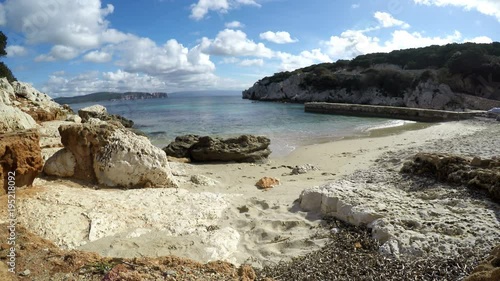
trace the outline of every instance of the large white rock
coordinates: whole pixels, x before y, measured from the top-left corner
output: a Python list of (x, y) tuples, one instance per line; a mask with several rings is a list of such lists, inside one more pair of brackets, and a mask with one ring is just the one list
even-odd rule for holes
[(139, 136), (126, 129), (117, 129), (109, 139), (107, 144), (99, 150), (94, 159), (94, 170), (99, 183), (109, 186), (119, 186), (132, 187), (136, 186), (153, 187), (175, 187), (177, 184), (171, 172), (166, 155), (161, 149), (151, 144), (149, 140), (145, 137)]
[(25, 113), (18, 108), (14, 107), (4, 104), (0, 103), (0, 133), (12, 132), (14, 131), (31, 129), (37, 127), (37, 124), (33, 118), (29, 115)]
[[(426, 192), (420, 196), (416, 193), (407, 192), (389, 184), (365, 183), (346, 181), (339, 181), (319, 187), (310, 188), (303, 191), (300, 197), (300, 205), (303, 210), (319, 213), (324, 216), (331, 216), (354, 225), (366, 225), (371, 229), (373, 238), (381, 242), (380, 252), (392, 255), (414, 255), (418, 256), (431, 253), (436, 255), (451, 256), (460, 255), (460, 251), (472, 247), (486, 250), (500, 239), (499, 224), (496, 214), (500, 211), (498, 206), (479, 207), (474, 198), (448, 199), (444, 196), (439, 199)], [(445, 190), (433, 192), (448, 192)]]
[(14, 97), (14, 90), (13, 88), (6, 78), (0, 78), (0, 104), (12, 105), (12, 100)]
[(46, 174), (61, 177), (73, 177), (76, 164), (76, 160), (73, 154), (68, 150), (64, 148), (60, 150), (47, 160), (44, 167), (44, 171)]

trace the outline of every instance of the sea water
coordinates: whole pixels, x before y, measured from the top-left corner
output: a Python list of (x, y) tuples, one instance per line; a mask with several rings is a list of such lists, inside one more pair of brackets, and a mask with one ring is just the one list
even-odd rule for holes
[[(199, 92), (171, 93), (168, 98), (158, 99), (98, 102), (106, 107), (109, 113), (121, 115), (134, 121), (134, 126), (147, 134), (152, 143), (160, 147), (166, 146), (178, 136), (187, 134), (208, 135), (226, 137), (248, 134), (268, 136), (271, 140), (272, 157), (284, 156), (292, 151), (298, 146), (336, 140), (347, 136), (364, 135), (372, 128), (380, 128), (403, 125), (404, 121), (375, 118), (367, 118), (305, 113), (303, 104), (268, 102), (259, 102), (241, 99), (241, 92), (208, 92)], [(95, 103), (69, 104), (76, 111), (81, 108), (95, 104)]]

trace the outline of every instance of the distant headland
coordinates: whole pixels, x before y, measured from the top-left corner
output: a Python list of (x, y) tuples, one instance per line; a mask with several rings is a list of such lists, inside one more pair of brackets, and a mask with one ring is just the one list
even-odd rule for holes
[(147, 92), (127, 92), (123, 93), (109, 92), (99, 92), (86, 95), (71, 97), (64, 97), (56, 98), (53, 100), (60, 104), (69, 104), (91, 102), (111, 101), (115, 100), (128, 100), (147, 99), (168, 98), (168, 94), (163, 92), (155, 92), (151, 93)]

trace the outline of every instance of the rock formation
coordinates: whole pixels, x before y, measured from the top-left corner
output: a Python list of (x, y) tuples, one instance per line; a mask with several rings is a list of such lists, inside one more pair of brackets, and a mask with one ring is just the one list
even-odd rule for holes
[(500, 280), (500, 245), (497, 245), (493, 250), (490, 256), (482, 263), (478, 267), (474, 269), (471, 275), (463, 281), (495, 281)]
[(11, 133), (0, 134), (0, 162), (1, 166), (0, 171), (0, 176), (2, 189), (0, 189), (0, 196), (7, 192), (9, 172), (15, 172), (15, 186), (20, 187), (32, 184), (34, 179), (41, 171), (43, 166), (40, 147), (39, 143), (40, 139), (38, 132), (35, 130), (28, 130)]
[(113, 115), (109, 114), (104, 106), (100, 105), (94, 105), (89, 107), (83, 108), (78, 111), (78, 115), (81, 117), (83, 122), (88, 122), (90, 118), (94, 118), (99, 119), (103, 121), (116, 121), (120, 123), (127, 128), (132, 128), (134, 124), (133, 121), (123, 117), (119, 115)]
[(280, 185), (280, 183), (279, 179), (274, 178), (270, 177), (264, 177), (260, 179), (256, 184), (257, 187), (263, 189), (269, 189), (274, 187), (275, 186)]
[(50, 175), (65, 176), (113, 187), (139, 188), (144, 187), (177, 187), (176, 182), (171, 172), (165, 153), (151, 144), (147, 138), (138, 136), (123, 127), (103, 122), (92, 124), (81, 124), (65, 125), (58, 127), (65, 150), (57, 153), (46, 162), (45, 172)]
[(9, 83), (6, 78), (0, 78), (0, 104), (11, 105), (28, 114), (37, 122), (42, 122), (56, 120), (64, 120), (71, 111), (69, 108), (60, 105), (56, 103), (47, 95), (38, 91), (34, 87), (27, 83), (15, 81), (16, 82)]
[(169, 156), (180, 158), (189, 158), (194, 162), (256, 162), (266, 159), (271, 153), (269, 148), (270, 143), (270, 139), (262, 136), (244, 135), (238, 137), (225, 139), (207, 136), (202, 137), (194, 135), (184, 135), (176, 138), (176, 140), (163, 149)]
[(176, 137), (174, 141), (170, 143), (167, 147), (163, 148), (167, 155), (172, 157), (179, 158), (190, 158), (190, 154), (189, 150), (193, 145), (199, 141), (200, 136), (196, 135), (183, 135), (185, 136), (180, 136)]
[(494, 200), (500, 201), (500, 159), (483, 159), (477, 158), (469, 159), (454, 155), (430, 153), (419, 153), (413, 157), (412, 161), (406, 162), (400, 172), (418, 175), (422, 175), (434, 177), (441, 181), (448, 182), (454, 184), (465, 185), (472, 188), (477, 188), (486, 190)]
[(36, 128), (36, 123), (34, 119), (29, 115), (20, 110), (19, 108), (4, 104), (0, 103), (0, 116), (3, 118), (0, 118), (0, 133), (12, 132)]

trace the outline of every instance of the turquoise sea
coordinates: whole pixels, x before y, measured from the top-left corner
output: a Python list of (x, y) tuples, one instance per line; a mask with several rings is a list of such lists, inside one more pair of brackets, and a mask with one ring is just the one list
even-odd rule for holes
[[(357, 135), (365, 135), (369, 129), (403, 125), (404, 121), (375, 118), (365, 118), (305, 113), (302, 104), (267, 102), (258, 102), (241, 99), (241, 92), (232, 92), (221, 91), (217, 92), (189, 92), (169, 94), (169, 98), (145, 100), (99, 102), (112, 114), (118, 114), (133, 120), (137, 128), (148, 134), (153, 144), (163, 148), (177, 136), (187, 134), (230, 136), (245, 134), (265, 135), (271, 139), (272, 157), (283, 156), (294, 150), (297, 146), (324, 142), (339, 139), (343, 137)], [(95, 103), (69, 104), (76, 111), (81, 108), (95, 104)]]

